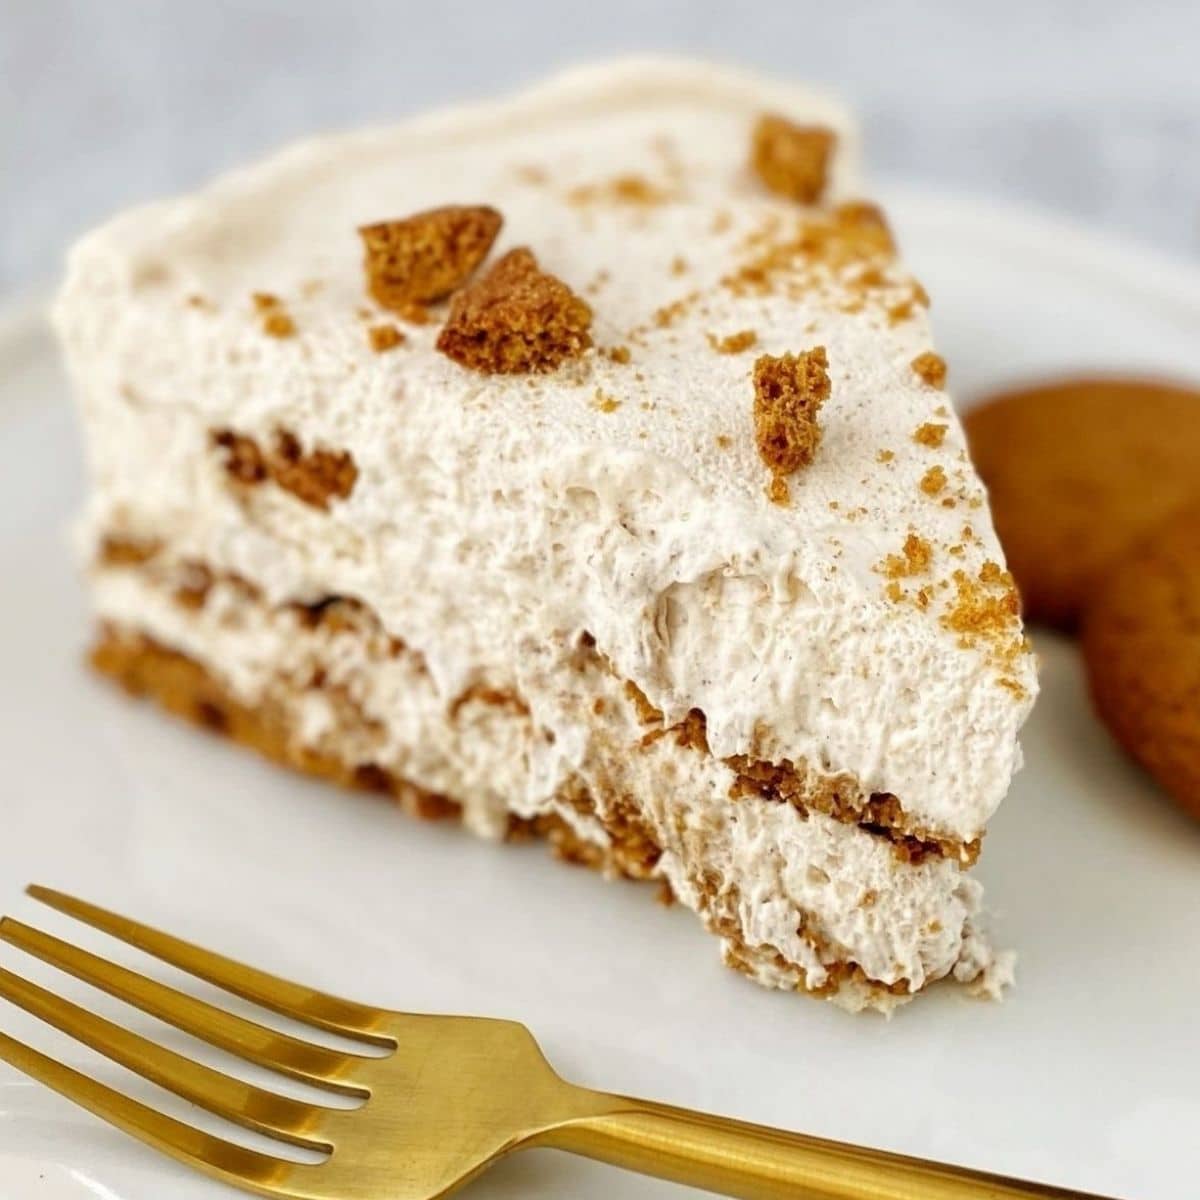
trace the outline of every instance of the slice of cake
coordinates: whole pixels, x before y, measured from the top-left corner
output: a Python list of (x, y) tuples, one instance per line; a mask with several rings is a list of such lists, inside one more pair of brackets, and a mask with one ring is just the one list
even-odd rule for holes
[(304, 771), (391, 794), (421, 816), (456, 816), (482, 836), (547, 835), (565, 857), (666, 885), (721, 941), (727, 962), (764, 984), (885, 1009), (947, 975), (994, 990), (1007, 970), (977, 931), (981, 888), (967, 873), (1019, 759), (1016, 737), (1037, 687), (1012, 588), (930, 338), (924, 289), (900, 267), (882, 214), (856, 198), (854, 135), (840, 109), (806, 92), (708, 68), (640, 61), (575, 72), (510, 101), (436, 114), (393, 129), (309, 142), (188, 196), (121, 215), (76, 246), (55, 315), (79, 394), (93, 489), (80, 532), (100, 631), (93, 662), (129, 689)]

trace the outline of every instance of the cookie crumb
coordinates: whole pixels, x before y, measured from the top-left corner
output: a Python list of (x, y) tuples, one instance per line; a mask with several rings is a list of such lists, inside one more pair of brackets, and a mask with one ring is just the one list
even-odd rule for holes
[(602, 352), (605, 356), (613, 362), (622, 365), (628, 364), (631, 360), (631, 353), (628, 346), (624, 345), (613, 346)]
[(294, 320), (285, 310), (279, 297), (272, 293), (264, 292), (252, 292), (251, 297), (255, 308), (262, 316), (262, 330), (266, 335), (276, 338), (290, 338), (296, 334), (296, 326)]
[(938, 494), (946, 487), (947, 479), (944, 469), (939, 465), (929, 468), (922, 478), (919, 485), (922, 492), (930, 496), (934, 496)]
[(728, 449), (732, 444), (732, 440), (727, 434), (718, 434), (715, 438), (716, 445), (722, 449)]
[(448, 318), (437, 340), (437, 349), (466, 368), (482, 372), (508, 374), (550, 371), (591, 347), (592, 309), (561, 280), (541, 270), (533, 253), (524, 246), (504, 254), (484, 276), (454, 295)]
[(919, 426), (913, 433), (913, 442), (932, 448), (939, 448), (943, 443), (948, 427), (947, 425), (927, 422)]
[(790, 501), (790, 492), (785, 478), (779, 475), (773, 475), (766, 491), (768, 499), (773, 503), (780, 506), (787, 506)]
[[(848, 201), (837, 205), (833, 211), (835, 222), (843, 237), (858, 241), (865, 251), (877, 253), (889, 258), (897, 252), (895, 242), (883, 210), (876, 204), (865, 201)], [(858, 280), (868, 286), (880, 286), (883, 282), (883, 277), (877, 266), (868, 268)]]
[(931, 351), (926, 351), (914, 358), (911, 363), (912, 370), (930, 387), (940, 389), (944, 387), (947, 375), (947, 366), (944, 359), (936, 353)]
[(817, 414), (831, 390), (825, 346), (818, 346), (804, 352), (779, 356), (761, 355), (753, 365), (754, 399), (753, 412), (756, 440), (760, 456), (774, 477), (769, 494), (775, 503), (786, 503), (787, 489), (782, 477), (810, 463), (822, 437)]
[(678, 276), (686, 273), (689, 269), (687, 261), (684, 257), (678, 255), (673, 258), (670, 267), (671, 275)]
[(351, 494), (358, 477), (357, 467), (349, 452), (330, 450), (318, 447), (305, 452), (298, 438), (288, 430), (279, 430), (276, 436), (276, 443), (269, 467), (271, 478), (281, 487), (313, 507), (328, 509), (331, 499), (344, 499)]
[(406, 340), (405, 334), (394, 325), (385, 323), (372, 326), (368, 331), (368, 337), (371, 348), (378, 353), (382, 353), (402, 345)]
[(269, 479), (310, 506), (328, 510), (332, 499), (345, 499), (351, 494), (358, 477), (358, 469), (349, 451), (333, 450), (317, 447), (305, 452), (298, 438), (289, 429), (276, 430), (274, 447), (265, 452), (254, 438), (227, 428), (210, 431), (210, 445), (223, 452), (222, 465), (227, 474), (240, 485), (258, 485)]
[(672, 198), (671, 192), (652, 183), (643, 176), (631, 173), (616, 176), (604, 182), (580, 185), (573, 188), (567, 194), (567, 202), (575, 207), (598, 203), (620, 204), (646, 207), (664, 204)]
[(267, 476), (266, 462), (257, 443), (251, 438), (228, 429), (211, 431), (210, 441), (213, 446), (225, 451), (223, 466), (228, 475), (239, 483), (254, 484), (262, 482)]
[(927, 572), (932, 562), (933, 550), (931, 543), (926, 539), (914, 533), (908, 533), (901, 555), (888, 555), (883, 564), (883, 572), (890, 580), (909, 577)]
[(370, 295), (383, 307), (406, 315), (423, 305), (441, 300), (465, 283), (487, 255), (502, 225), (501, 214), (489, 206), (447, 206), (421, 212), (400, 220), (379, 222), (359, 228), (365, 251), (364, 263)]
[(292, 317), (288, 313), (279, 310), (269, 312), (264, 316), (262, 324), (263, 332), (274, 338), (290, 338), (296, 334), (296, 326)]
[(836, 141), (834, 133), (827, 128), (815, 126), (800, 126), (777, 114), (763, 114), (753, 129), (751, 160), (752, 167), (764, 184), (775, 193), (806, 204), (817, 203), (827, 187), (829, 165)]
[(1011, 574), (992, 560), (986, 560), (974, 578), (962, 569), (955, 570), (952, 577), (956, 591), (955, 602), (941, 620), (946, 628), (960, 635), (960, 643), (966, 648), (984, 641), (990, 643), (991, 657), (996, 662), (1010, 663), (1025, 650), (1025, 641), (1019, 635), (1019, 597)]
[(889, 449), (882, 449), (877, 452), (876, 461), (882, 464), (891, 463), (895, 458), (895, 452)]
[(718, 354), (733, 355), (741, 353), (753, 347), (758, 342), (757, 333), (753, 330), (747, 329), (722, 337), (709, 333), (705, 334), (709, 344)]
[(668, 329), (685, 315), (691, 307), (700, 297), (699, 291), (693, 291), (656, 309), (652, 316), (654, 327), (661, 329)]
[(600, 411), (606, 413), (612, 413), (618, 410), (622, 406), (622, 401), (614, 397), (603, 392), (601, 389), (597, 388), (594, 394), (593, 402), (595, 407)]

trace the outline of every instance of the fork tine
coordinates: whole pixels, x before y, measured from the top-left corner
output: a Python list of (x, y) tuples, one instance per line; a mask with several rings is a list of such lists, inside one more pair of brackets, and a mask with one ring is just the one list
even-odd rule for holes
[(141, 1076), (222, 1117), (257, 1131), (309, 1148), (331, 1150), (330, 1144), (313, 1136), (311, 1130), (324, 1111), (312, 1106), (256, 1087), (191, 1060), (93, 1014), (0, 967), (0, 996)]
[(160, 1113), (52, 1059), (0, 1032), (0, 1058), (103, 1120), (169, 1156), (225, 1182), (249, 1188), (266, 1196), (299, 1197), (311, 1194), (306, 1189), (296, 1190), (290, 1181), (304, 1178), (304, 1172), (319, 1170), (278, 1159), (226, 1141)]
[(367, 1089), (355, 1082), (356, 1070), (365, 1061), (359, 1057), (306, 1042), (258, 1024), (176, 990), (6, 916), (0, 922), (0, 939), (143, 1011), (213, 1045), (252, 1062), (313, 1085), (356, 1096), (367, 1096)]
[(393, 1049), (397, 1043), (383, 1030), (387, 1014), (366, 1006), (334, 997), (265, 973), (53, 889), (30, 884), (27, 894), (55, 909), (126, 942), (170, 964), (270, 1010), (338, 1034), (367, 1041)]

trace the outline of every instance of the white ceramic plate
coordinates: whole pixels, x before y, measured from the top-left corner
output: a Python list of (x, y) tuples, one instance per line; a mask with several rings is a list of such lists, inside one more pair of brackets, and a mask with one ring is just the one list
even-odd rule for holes
[[(720, 966), (716, 946), (686, 911), (656, 906), (647, 890), (555, 864), (541, 846), (493, 847), (446, 827), (407, 820), (383, 803), (300, 780), (121, 698), (80, 669), (85, 613), (64, 543), (64, 526), (82, 491), (76, 441), (53, 346), (39, 318), (12, 319), (0, 338), (0, 907), (53, 929), (79, 933), (20, 894), (27, 880), (55, 884), (285, 975), (393, 1008), (502, 1015), (527, 1022), (563, 1073), (584, 1082), (824, 1135), (1139, 1200), (1193, 1200), (1200, 1124), (1200, 833), (1116, 753), (1089, 714), (1073, 647), (1043, 635), (1044, 694), (1024, 738), (1029, 763), (989, 833), (982, 867), (1001, 940), (1020, 950), (1019, 985), (1002, 1006), (970, 1001), (953, 989), (936, 989), (889, 1022), (757, 988)], [(960, 397), (1038, 373), (1105, 366), (1200, 376), (1200, 273), (1044, 220), (895, 187), (888, 196), (907, 254), (934, 296), (937, 328)], [(223, 1193), (0, 1066), (0, 1195), (41, 1200), (198, 1200)], [(480, 1197), (663, 1197), (683, 1192), (544, 1151), (505, 1162), (470, 1193)], [(0, 1027), (177, 1112), (184, 1108), (4, 1005)], [(0, 960), (192, 1053), (195, 1045), (4, 948)]]

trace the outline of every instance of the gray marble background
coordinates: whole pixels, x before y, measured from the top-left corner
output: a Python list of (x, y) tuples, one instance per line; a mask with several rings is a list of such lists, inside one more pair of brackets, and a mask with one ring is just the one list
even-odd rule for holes
[(119, 206), (198, 183), (213, 172), (308, 131), (389, 119), (423, 106), (511, 87), (556, 65), (628, 50), (669, 50), (731, 60), (822, 82), (840, 91), (863, 116), (874, 171), (1065, 212), (1193, 258), (1200, 258), (1200, 0), (923, 0), (823, 0), (819, 3), (729, 0), (525, 0), (393, 2), (357, 0), (0, 0), (0, 303), (52, 282), (71, 236)]

